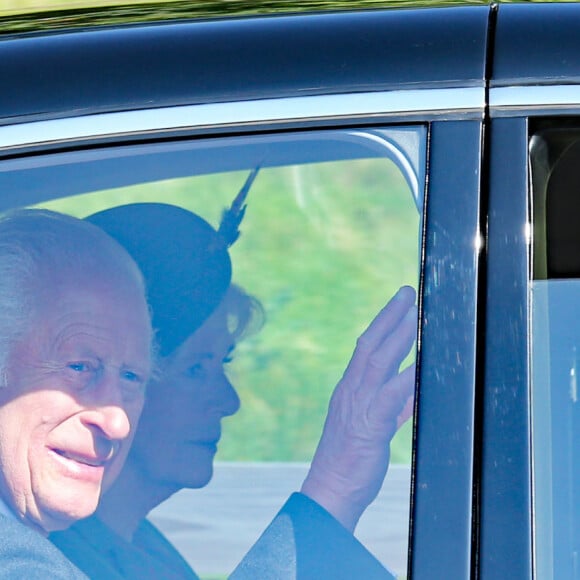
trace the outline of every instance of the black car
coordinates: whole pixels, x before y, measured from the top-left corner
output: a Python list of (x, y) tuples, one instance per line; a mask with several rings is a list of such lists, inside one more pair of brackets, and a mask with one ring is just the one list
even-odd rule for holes
[(229, 574), (291, 490), (299, 486), (320, 432), (328, 398), (361, 330), (401, 284), (414, 285), (420, 295), (415, 416), (393, 443), (391, 467), (381, 495), (358, 528), (361, 541), (398, 575), (422, 579), (579, 578), (580, 574), (580, 428), (577, 376), (580, 360), (580, 170), (580, 3), (508, 3), (428, 8), (367, 9), (368, 2), (351, 2), (346, 10), (289, 12), (190, 18), (196, 3), (179, 2), (180, 11), (163, 13), (156, 4), (102, 12), (89, 10), (0, 17), (0, 211), (23, 206), (48, 207), (83, 217), (111, 206), (138, 201), (164, 202), (188, 208), (215, 224), (241, 187), (249, 190), (242, 234), (232, 251), (235, 281), (261, 300), (268, 319), (262, 331), (240, 344), (234, 375), (243, 406), (239, 417), (224, 422), (225, 436), (214, 482), (207, 490), (181, 492), (159, 508), (152, 517), (202, 576)]

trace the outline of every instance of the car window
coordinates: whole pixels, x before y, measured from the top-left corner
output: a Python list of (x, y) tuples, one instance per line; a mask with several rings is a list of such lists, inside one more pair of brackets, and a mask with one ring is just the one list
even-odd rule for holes
[[(200, 483), (177, 492), (153, 511), (150, 517), (202, 578), (224, 577), (233, 570), (291, 493), (299, 489), (318, 442), (332, 391), (345, 368), (360, 333), (402, 284), (418, 288), (421, 228), (425, 182), (427, 127), (418, 125), (233, 136), (188, 140), (115, 144), (20, 157), (0, 162), (0, 185), (3, 207), (34, 206), (65, 212), (83, 218), (117, 205), (154, 202), (179, 206), (198, 214), (217, 229), (223, 212), (243, 189), (247, 194), (239, 238), (232, 244), (233, 282), (260, 303), (264, 319), (236, 342), (234, 351), (219, 356), (242, 404), (238, 412), (233, 406), (223, 420), (213, 477), (208, 485)], [(409, 420), (391, 443), (391, 466), (379, 496), (360, 521), (355, 535), (386, 567), (400, 575), (406, 574), (412, 424)], [(186, 368), (188, 373), (205, 373), (204, 362), (197, 360)], [(194, 425), (197, 416), (192, 408), (185, 425)], [(191, 471), (191, 465), (184, 459), (176, 468)], [(212, 432), (213, 445), (220, 434)]]
[(578, 170), (580, 158), (580, 132), (572, 127), (554, 127), (536, 132), (531, 139), (531, 154), (533, 201), (533, 263), (534, 279), (531, 286), (532, 310), (532, 425), (534, 520), (536, 533), (534, 542), (537, 578), (577, 577), (579, 572), (580, 528), (580, 418), (578, 402), (578, 377), (580, 358), (580, 334), (578, 322), (580, 315), (580, 174)]

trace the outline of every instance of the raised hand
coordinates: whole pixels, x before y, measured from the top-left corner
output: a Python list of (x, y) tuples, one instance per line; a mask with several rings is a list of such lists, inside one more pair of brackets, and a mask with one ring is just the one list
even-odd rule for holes
[(347, 369), (332, 395), (322, 435), (308, 474), (300, 490), (328, 511), (349, 530), (353, 531), (361, 515), (378, 494), (388, 468), (390, 457), (390, 442), (399, 427), (411, 416), (415, 376), (415, 364), (400, 372), (400, 366), (416, 340), (417, 314), (414, 288), (406, 286), (401, 288), (360, 337)]

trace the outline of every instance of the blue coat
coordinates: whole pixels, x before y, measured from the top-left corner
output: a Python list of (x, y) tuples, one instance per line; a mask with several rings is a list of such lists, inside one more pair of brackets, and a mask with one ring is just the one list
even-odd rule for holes
[(87, 580), (86, 576), (77, 568), (56, 548), (42, 535), (19, 522), (0, 514), (0, 579), (13, 580)]
[[(289, 499), (231, 576), (231, 580), (309, 580), (366, 578), (364, 580), (394, 580), (393, 576), (370, 554), (358, 540), (321, 507), (302, 494), (295, 493)], [(122, 539), (96, 518), (92, 517), (78, 523), (68, 530), (51, 535), (51, 539), (64, 553), (93, 579), (171, 579), (193, 580), (197, 578), (194, 572), (160, 532), (146, 520), (141, 525), (132, 544)]]

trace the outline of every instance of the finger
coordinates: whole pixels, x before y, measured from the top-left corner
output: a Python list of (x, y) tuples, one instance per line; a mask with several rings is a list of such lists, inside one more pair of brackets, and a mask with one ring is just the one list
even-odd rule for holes
[(414, 397), (412, 394), (407, 400), (401, 412), (397, 418), (397, 432), (401, 428), (403, 424), (409, 420), (413, 416), (414, 402)]
[(399, 417), (405, 417), (405, 408), (410, 404), (412, 413), (412, 404), (408, 401), (413, 398), (415, 383), (415, 365), (411, 365), (387, 382), (378, 394), (376, 402), (373, 406), (373, 420), (384, 427), (392, 426), (393, 430), (392, 437), (399, 426)]
[(408, 312), (410, 307), (414, 305), (415, 297), (415, 293), (414, 289), (408, 286), (403, 286), (385, 307), (378, 314), (358, 340), (356, 348), (344, 374), (344, 379), (350, 380), (351, 376), (360, 378), (363, 373), (369, 357), (380, 343), (387, 337), (396, 330), (398, 325)]
[(379, 313), (359, 338), (357, 342), (357, 349), (373, 351), (376, 346), (382, 342), (386, 336), (392, 332), (407, 313), (410, 307), (414, 305), (416, 295), (414, 289), (409, 286), (403, 286)]
[(412, 306), (392, 334), (387, 337), (368, 358), (361, 380), (361, 388), (372, 390), (382, 385), (397, 373), (401, 364), (410, 351), (416, 339), (417, 331), (417, 307)]

